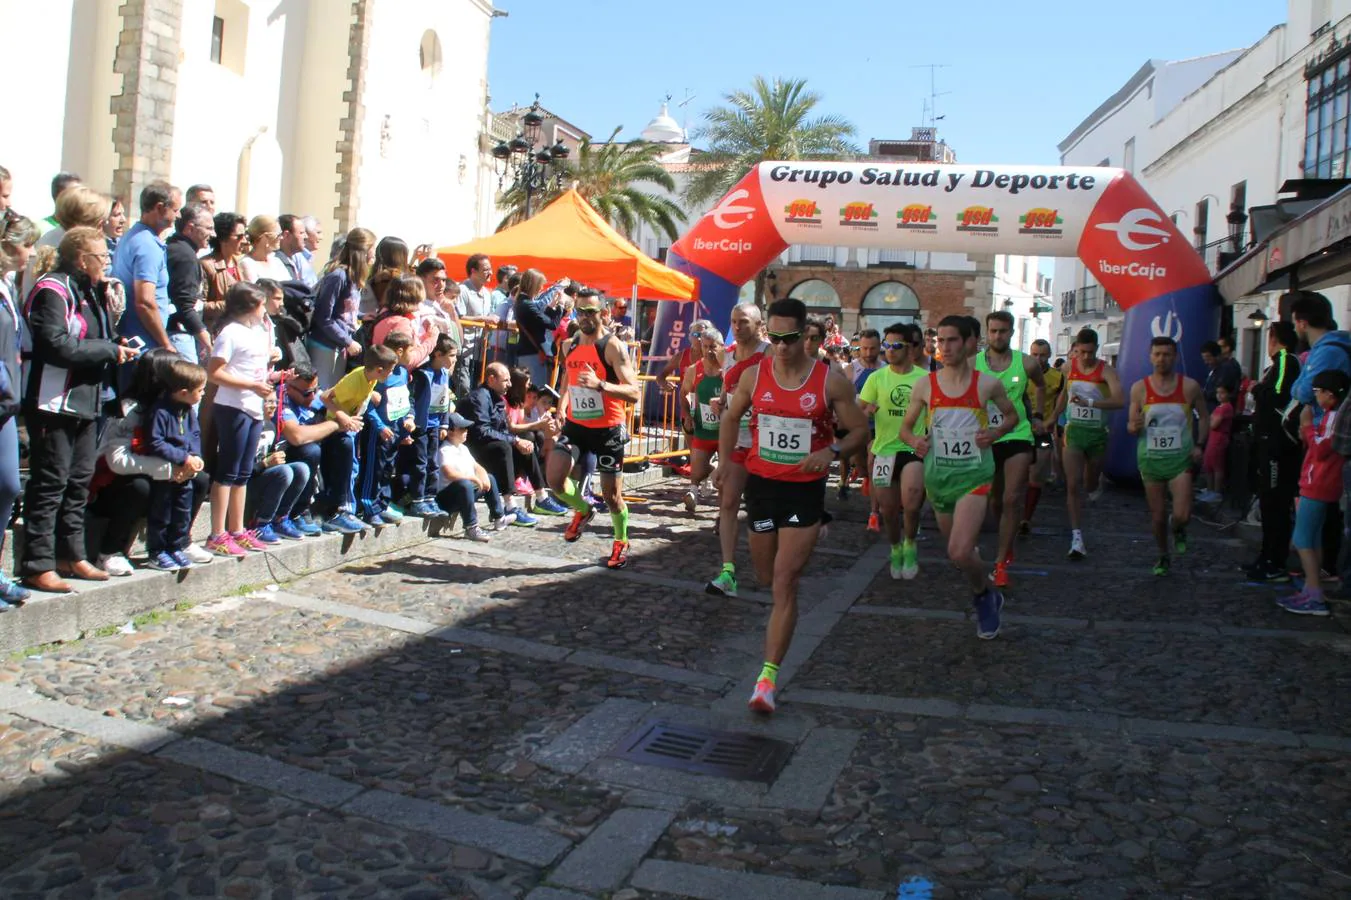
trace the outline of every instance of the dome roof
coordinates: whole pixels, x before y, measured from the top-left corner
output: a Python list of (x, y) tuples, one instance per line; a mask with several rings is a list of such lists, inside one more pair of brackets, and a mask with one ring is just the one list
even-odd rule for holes
[(669, 115), (668, 104), (663, 102), (659, 114), (651, 121), (641, 133), (641, 137), (644, 141), (660, 143), (685, 143), (684, 131), (676, 121)]

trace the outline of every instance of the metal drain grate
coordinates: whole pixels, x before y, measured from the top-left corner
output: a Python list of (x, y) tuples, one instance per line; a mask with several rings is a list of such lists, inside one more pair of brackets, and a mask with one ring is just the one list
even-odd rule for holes
[(698, 774), (768, 783), (772, 782), (788, 760), (793, 748), (791, 743), (751, 734), (713, 730), (662, 721), (642, 725), (623, 739), (608, 756), (632, 762)]

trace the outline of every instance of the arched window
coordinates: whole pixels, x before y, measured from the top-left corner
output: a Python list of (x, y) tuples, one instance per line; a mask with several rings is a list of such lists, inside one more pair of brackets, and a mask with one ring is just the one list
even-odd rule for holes
[(880, 329), (897, 322), (907, 323), (920, 321), (920, 305), (919, 298), (909, 286), (895, 281), (886, 281), (873, 286), (864, 296), (860, 312), (867, 320), (867, 326)]
[(841, 304), (839, 296), (834, 287), (824, 280), (816, 279), (811, 279), (802, 282), (793, 287), (789, 294), (789, 298), (800, 300), (806, 305), (809, 313), (824, 314), (830, 313), (839, 316)]
[(422, 36), (419, 48), (419, 62), (422, 72), (430, 79), (435, 79), (441, 72), (443, 65), (442, 47), (437, 33), (431, 29), (427, 29)]

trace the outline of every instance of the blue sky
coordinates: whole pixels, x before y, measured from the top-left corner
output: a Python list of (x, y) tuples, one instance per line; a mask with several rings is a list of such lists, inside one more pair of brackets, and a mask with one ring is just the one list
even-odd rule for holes
[(494, 21), (488, 71), (494, 110), (530, 101), (538, 90), (543, 105), (601, 138), (621, 124), (623, 137), (636, 137), (669, 92), (677, 122), (686, 116), (674, 105), (691, 92), (689, 125), (730, 90), (747, 87), (754, 75), (801, 77), (822, 97), (820, 110), (845, 116), (857, 126), (856, 143), (863, 147), (871, 137), (905, 137), (920, 121), (930, 85), (929, 63), (947, 64), (936, 72), (940, 134), (967, 163), (1057, 163), (1056, 144), (1150, 58), (1179, 59), (1248, 46), (1286, 18), (1286, 0), (1136, 0), (1127, 4), (1096, 5), (1077, 0), (953, 0), (947, 3), (915, 3), (904, 0), (693, 0), (664, 4), (630, 0), (496, 0), (511, 15)]

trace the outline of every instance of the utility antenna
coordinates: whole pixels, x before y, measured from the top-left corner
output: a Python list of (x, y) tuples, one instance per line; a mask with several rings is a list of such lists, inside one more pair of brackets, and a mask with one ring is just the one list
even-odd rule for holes
[(691, 102), (697, 95), (692, 93), (686, 87), (684, 99), (676, 105), (683, 110), (682, 117), (682, 128), (685, 140), (689, 141), (689, 132), (688, 125), (689, 111), (688, 107)]
[(909, 66), (912, 68), (930, 69), (930, 92), (925, 105), (924, 120), (922, 124), (935, 128), (937, 121), (941, 120), (946, 117), (937, 115), (936, 106), (937, 97), (948, 95), (951, 91), (937, 92), (936, 87), (936, 70), (940, 68), (949, 68), (949, 64), (922, 64)]

